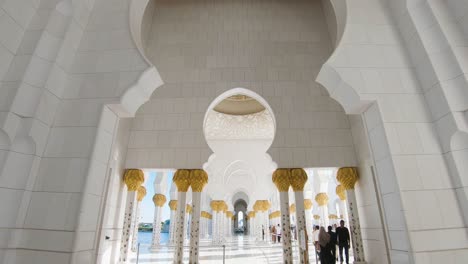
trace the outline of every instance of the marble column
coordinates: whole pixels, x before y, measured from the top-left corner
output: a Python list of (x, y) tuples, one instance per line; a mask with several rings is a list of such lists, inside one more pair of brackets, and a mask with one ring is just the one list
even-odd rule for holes
[(336, 187), (336, 193), (338, 196), (340, 200), (339, 203), (339, 207), (340, 215), (337, 217), (340, 219), (344, 220), (347, 226), (348, 225), (349, 227), (349, 218), (346, 203), (346, 190), (341, 184)]
[(304, 205), (306, 221), (307, 233), (309, 237), (309, 241), (311, 239), (311, 235), (313, 230), (313, 216), (312, 211), (313, 203), (311, 199), (305, 199), (304, 201)]
[(156, 194), (153, 196), (153, 200), (155, 207), (153, 226), (152, 243), (151, 249), (156, 249), (159, 245), (160, 247), (161, 226), (161, 222), (162, 206), (164, 206), (166, 199), (165, 195), (161, 194)]
[(144, 174), (142, 170), (136, 169), (127, 169), (124, 175), (124, 181), (127, 187), (128, 191), (126, 201), (124, 220), (121, 242), (121, 248), (120, 252), (119, 263), (126, 263), (128, 258), (129, 251), (131, 247), (130, 242), (135, 225), (134, 216), (136, 212), (137, 196), (137, 191), (138, 189), (144, 181)]
[(186, 212), (185, 219), (185, 226), (186, 224), (185, 233), (185, 239), (187, 243), (187, 245), (190, 241), (190, 235), (191, 227), (190, 223), (192, 218), (192, 206), (188, 204), (186, 206), (185, 214)]
[(138, 232), (140, 213), (140, 206), (141, 202), (146, 195), (147, 193), (146, 189), (144, 186), (140, 186), (137, 191), (137, 197), (136, 212), (134, 218), (135, 223), (134, 227), (134, 231), (132, 235), (132, 245), (131, 249), (134, 253), (135, 252), (137, 251), (138, 239)]
[(220, 244), (220, 239), (221, 235), (220, 230), (221, 232), (221, 225), (220, 218), (222, 207), (222, 201), (218, 200), (212, 200), (210, 204), (213, 213), (212, 220), (212, 243), (216, 245)]
[(345, 167), (339, 169), (337, 175), (337, 179), (346, 190), (346, 195), (348, 199), (348, 205), (350, 217), (349, 223), (352, 243), (353, 245), (354, 263), (365, 263), (364, 252), (361, 231), (360, 227), (359, 216), (356, 199), (354, 188), (355, 184), (359, 178), (356, 167)]
[(176, 200), (172, 200), (169, 202), (170, 212), (170, 218), (169, 237), (169, 244), (171, 244), (171, 245), (175, 243), (175, 234), (177, 214), (177, 209), (178, 201)]
[(280, 193), (281, 224), (281, 238), (283, 250), (283, 264), (292, 264), (293, 262), (292, 253), (290, 224), (289, 205), (289, 197), (288, 193), (290, 185), (290, 169), (278, 169), (273, 173), (272, 180)]
[(177, 185), (178, 193), (178, 204), (179, 204), (177, 212), (177, 219), (175, 233), (175, 243), (174, 258), (173, 263), (178, 264), (182, 264), (183, 262), (184, 233), (185, 221), (185, 214), (186, 194), (188, 189), (190, 185), (190, 170), (180, 169), (175, 172), (173, 179), (173, 182)]
[(315, 198), (316, 201), (319, 207), (320, 217), (320, 225), (325, 227), (326, 229), (329, 224), (328, 215), (328, 195), (325, 193), (318, 193)]
[(290, 183), (295, 195), (296, 213), (296, 226), (298, 239), (299, 243), (300, 263), (305, 264), (309, 263), (308, 251), (306, 235), (306, 223), (304, 203), (304, 187), (306, 183), (308, 178), (306, 172), (302, 169), (292, 169), (290, 176)]
[(249, 223), (249, 235), (250, 237), (254, 237), (255, 235), (255, 218), (256, 216), (255, 211), (250, 211), (249, 213), (248, 211)]
[(202, 170), (196, 169), (198, 170), (192, 170), (190, 174), (192, 193), (192, 213), (190, 233), (190, 251), (189, 264), (199, 264), (199, 243), (200, 237), (199, 228), (200, 224), (201, 204), (201, 193), (204, 187), (208, 182), (208, 176), (206, 172)]

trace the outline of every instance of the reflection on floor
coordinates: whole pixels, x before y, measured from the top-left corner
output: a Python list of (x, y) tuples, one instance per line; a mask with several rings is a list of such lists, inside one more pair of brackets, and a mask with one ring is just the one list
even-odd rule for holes
[[(231, 264), (240, 263), (245, 264), (249, 264), (253, 263), (257, 264), (270, 263), (268, 264), (283, 263), (281, 244), (266, 244), (256, 243), (254, 238), (240, 236), (230, 238), (225, 244), (226, 245), (225, 254), (225, 264)], [(138, 263), (142, 264), (153, 263), (172, 263), (174, 252), (174, 247), (163, 246), (154, 252), (147, 251), (148, 245), (141, 245), (141, 251)], [(201, 244), (199, 262), (205, 264), (217, 264), (222, 263), (223, 257), (223, 248), (219, 246), (213, 246), (209, 240), (201, 240), (200, 245)], [(297, 242), (294, 242), (293, 254), (294, 258), (294, 263), (298, 263), (298, 249)], [(188, 263), (189, 249), (187, 246), (184, 253), (184, 263)], [(316, 263), (315, 255), (312, 250), (310, 250), (311, 254), (310, 259), (310, 263)], [(136, 255), (130, 258), (130, 263), (136, 263)], [(313, 249), (313, 245), (309, 245), (309, 249)], [(352, 264), (352, 257), (350, 261)]]

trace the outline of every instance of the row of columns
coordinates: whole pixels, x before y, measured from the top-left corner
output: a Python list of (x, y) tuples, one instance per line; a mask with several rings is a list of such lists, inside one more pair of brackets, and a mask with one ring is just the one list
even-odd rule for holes
[[(312, 202), (310, 199), (304, 199), (304, 187), (307, 180), (307, 173), (302, 169), (299, 168), (295, 169), (277, 169), (274, 173), (272, 179), (278, 190), (280, 195), (280, 214), (283, 254), (283, 263), (293, 263), (292, 257), (290, 213), (296, 213), (296, 217), (299, 245), (300, 263), (308, 263), (307, 234), (311, 234), (311, 230), (306, 230), (306, 223), (312, 223)], [(355, 263), (364, 263), (364, 255), (355, 193), (354, 186), (358, 179), (357, 169), (352, 167), (347, 167), (338, 169), (337, 179), (341, 184), (336, 191), (342, 203), (348, 198), (348, 206), (351, 217), (349, 223)], [(329, 219), (335, 220), (339, 217), (332, 214), (328, 215), (328, 197), (326, 193), (318, 193), (315, 198), (316, 201), (319, 206), (319, 215), (313, 215), (314, 220), (324, 219), (322, 223), (325, 227), (329, 225)], [(293, 190), (295, 198), (295, 204), (290, 206), (288, 193), (291, 186)], [(273, 212), (270, 216), (271, 219), (278, 219), (278, 212)], [(343, 213), (346, 207), (343, 203), (343, 210), (339, 210)], [(313, 226), (309, 224), (310, 229)]]

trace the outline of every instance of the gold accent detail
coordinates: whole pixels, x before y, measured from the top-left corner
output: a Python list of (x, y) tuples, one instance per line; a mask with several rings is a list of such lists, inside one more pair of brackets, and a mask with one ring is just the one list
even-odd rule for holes
[(140, 202), (141, 202), (146, 195), (147, 193), (146, 188), (144, 186), (140, 186), (137, 190), (137, 201)]
[(202, 192), (203, 188), (208, 182), (208, 177), (207, 173), (203, 170), (199, 169), (194, 169), (190, 171), (190, 184), (193, 192)]
[(283, 169), (278, 169), (273, 173), (272, 178), (273, 183), (276, 185), (277, 189), (281, 192), (288, 192), (290, 185), (290, 175), (291, 173), (289, 169), (287, 169), (281, 168)]
[(337, 179), (346, 190), (350, 190), (354, 189), (355, 184), (359, 178), (357, 168), (353, 167), (343, 167), (338, 170), (337, 175)]
[(339, 184), (341, 185), (337, 185), (336, 189), (336, 193), (342, 201), (346, 200), (346, 190), (343, 186), (343, 185)]
[(295, 213), (296, 211), (296, 205), (295, 204), (291, 204), (289, 209), (290, 211), (290, 213)]
[(160, 207), (162, 207), (166, 201), (166, 199), (165, 195), (161, 194), (155, 194), (153, 197), (153, 201), (155, 205), (155, 206)]
[(233, 212), (231, 211), (227, 211), (226, 213), (226, 217), (229, 218), (231, 218), (232, 220), (233, 216)]
[(304, 209), (307, 210), (312, 209), (313, 205), (313, 203), (311, 199), (304, 199)]
[(328, 199), (329, 199), (327, 194), (325, 193), (320, 193), (316, 195), (315, 199), (319, 206), (323, 206), (328, 204)]
[(225, 212), (227, 209), (227, 205), (224, 201), (220, 200), (215, 200), (211, 201), (210, 205), (213, 211), (218, 212)]
[(307, 174), (304, 169), (300, 168), (293, 168), (295, 169), (291, 169), (290, 178), (290, 183), (294, 191), (294, 192), (303, 191), (308, 178)]
[(123, 179), (126, 185), (127, 185), (128, 191), (137, 191), (138, 187), (144, 182), (144, 174), (142, 170), (138, 169), (127, 169), (125, 172)]
[(228, 207), (226, 202), (224, 201), (222, 201), (222, 211), (225, 212), (228, 210)]
[(318, 215), (313, 215), (313, 217), (315, 220), (319, 220), (320, 218), (320, 216)]
[(254, 218), (255, 218), (256, 213), (254, 211), (250, 211), (249, 213), (248, 211), (248, 215), (249, 219)]
[(208, 219), (211, 219), (212, 215), (211, 217), (211, 213), (210, 215), (209, 213), (205, 211), (201, 211), (201, 217)]
[(178, 169), (175, 173), (173, 179), (173, 181), (176, 185), (179, 192), (187, 192), (187, 191), (190, 186), (190, 170), (184, 169)]
[(260, 211), (263, 212), (268, 211), (270, 207), (271, 206), (269, 201), (267, 200), (257, 200), (254, 205), (253, 208), (256, 212)]
[(281, 212), (279, 211), (275, 211), (273, 212), (269, 215), (269, 219), (279, 218), (281, 216)]
[(338, 219), (338, 216), (335, 214), (329, 214), (329, 219)]
[(171, 210), (171, 211), (175, 211), (177, 210), (177, 206), (178, 202), (177, 200), (170, 200), (169, 202), (169, 206)]
[(186, 206), (186, 213), (191, 214), (192, 212), (192, 206), (188, 204)]

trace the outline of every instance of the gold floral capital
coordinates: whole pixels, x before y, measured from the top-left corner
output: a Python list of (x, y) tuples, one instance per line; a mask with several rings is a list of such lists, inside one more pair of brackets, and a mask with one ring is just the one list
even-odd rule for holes
[(248, 211), (248, 215), (249, 219), (255, 218), (256, 213), (254, 211), (250, 211), (249, 213)]
[(327, 194), (325, 193), (318, 193), (315, 198), (315, 199), (319, 206), (323, 206), (328, 204), (328, 199), (329, 199)]
[(153, 201), (155, 205), (155, 206), (160, 207), (161, 207), (165, 204), (166, 200), (166, 199), (165, 195), (161, 194), (155, 194), (153, 197)]
[(190, 186), (190, 170), (184, 169), (178, 169), (175, 173), (173, 179), (173, 181), (176, 185), (179, 192), (187, 192), (187, 191)]
[(311, 199), (304, 199), (304, 208), (305, 210), (309, 210), (312, 209), (313, 203)]
[(313, 217), (315, 220), (319, 220), (320, 218), (320, 216), (318, 215), (313, 215)]
[(291, 169), (290, 178), (290, 180), (289, 181), (292, 187), (295, 192), (302, 191), (303, 191), (308, 178), (307, 174), (304, 169), (300, 168), (293, 168), (295, 169)]
[(231, 218), (231, 220), (233, 216), (233, 212), (232, 211), (228, 211), (227, 210), (226, 215), (227, 218)]
[(341, 200), (343, 201), (346, 200), (346, 190), (343, 186), (343, 184), (342, 186), (341, 184), (336, 187), (336, 193), (340, 199)]
[(169, 206), (171, 210), (171, 211), (175, 211), (177, 210), (177, 206), (178, 202), (177, 200), (170, 200), (169, 202)]
[(140, 186), (137, 190), (137, 201), (140, 202), (142, 201), (145, 196), (146, 196), (147, 192), (146, 188), (144, 186)]
[(123, 179), (128, 189), (128, 191), (137, 191), (138, 187), (142, 186), (141, 185), (144, 181), (144, 174), (142, 170), (138, 169), (127, 169), (125, 172)]
[(202, 192), (203, 188), (208, 182), (208, 177), (207, 173), (203, 170), (199, 169), (194, 169), (190, 171), (190, 184), (193, 192)]
[(290, 213), (295, 213), (296, 211), (296, 205), (295, 204), (291, 204), (289, 209)]
[(286, 169), (282, 168), (283, 169), (278, 169), (273, 173), (272, 180), (280, 192), (288, 192), (290, 185), (290, 173), (291, 175), (290, 169)]
[(188, 204), (186, 206), (186, 213), (191, 214), (192, 212), (192, 206)]
[(359, 178), (357, 170), (357, 168), (353, 167), (343, 167), (338, 170), (337, 175), (337, 179), (346, 190), (350, 190), (354, 189), (355, 184)]

